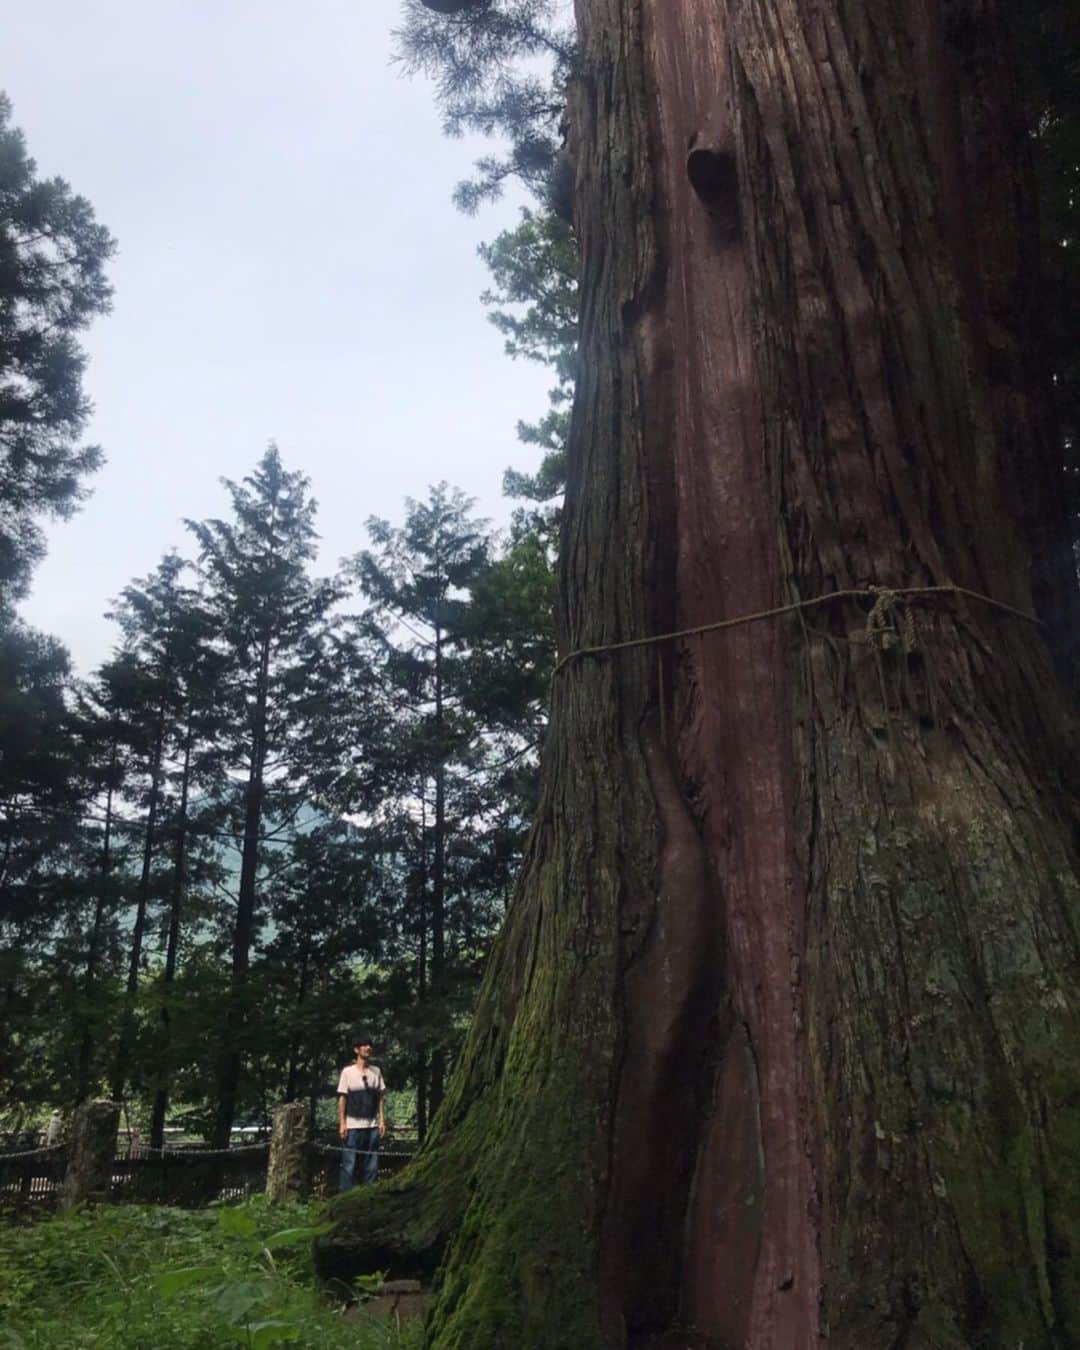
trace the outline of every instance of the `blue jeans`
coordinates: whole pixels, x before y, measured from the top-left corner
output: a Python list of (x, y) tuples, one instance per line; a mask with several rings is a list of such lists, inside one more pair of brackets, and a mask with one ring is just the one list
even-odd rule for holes
[[(342, 1149), (339, 1188), (341, 1192), (348, 1190), (358, 1181), (362, 1183), (374, 1182), (377, 1177), (378, 1167), (379, 1131), (377, 1127), (365, 1128), (351, 1128), (347, 1130)], [(359, 1178), (355, 1174), (359, 1164)]]

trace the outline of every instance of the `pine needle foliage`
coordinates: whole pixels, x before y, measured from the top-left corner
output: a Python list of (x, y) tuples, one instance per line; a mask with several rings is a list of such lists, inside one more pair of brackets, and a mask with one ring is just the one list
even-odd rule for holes
[(32, 569), (45, 552), (40, 518), (69, 516), (85, 496), (84, 479), (102, 463), (99, 447), (78, 445), (92, 408), (81, 387), (86, 358), (75, 339), (94, 317), (107, 311), (112, 297), (104, 269), (116, 246), (108, 231), (96, 221), (91, 204), (60, 178), (40, 179), (21, 131), (11, 124), (11, 101), (0, 93), (0, 606), (25, 595)]
[(403, 23), (394, 33), (399, 61), (408, 74), (423, 73), (434, 80), (445, 133), (454, 138), (470, 133), (505, 139), (506, 150), (480, 158), (473, 177), (460, 183), (454, 193), (457, 206), (469, 213), (500, 195), (507, 180), (516, 177), (538, 198), (545, 196), (561, 141), (560, 126), (565, 104), (565, 89), (574, 64), (574, 37), (569, 8), (562, 0), (496, 0), (448, 16), (429, 11), (419, 0), (406, 0)]

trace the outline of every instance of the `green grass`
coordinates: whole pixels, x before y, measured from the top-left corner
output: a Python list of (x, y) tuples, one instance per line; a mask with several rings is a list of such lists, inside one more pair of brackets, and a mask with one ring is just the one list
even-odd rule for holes
[(256, 1350), (284, 1344), (339, 1350), (420, 1350), (420, 1322), (388, 1322), (365, 1314), (345, 1319), (340, 1313), (347, 1291), (337, 1300), (317, 1288), (311, 1262), (311, 1238), (318, 1229), (313, 1209), (299, 1204), (272, 1206), (255, 1199), (243, 1205), (192, 1212), (157, 1206), (100, 1207), (42, 1219), (27, 1225), (0, 1225), (0, 1350), (54, 1350), (99, 1346), (101, 1350), (211, 1350), (215, 1346)]

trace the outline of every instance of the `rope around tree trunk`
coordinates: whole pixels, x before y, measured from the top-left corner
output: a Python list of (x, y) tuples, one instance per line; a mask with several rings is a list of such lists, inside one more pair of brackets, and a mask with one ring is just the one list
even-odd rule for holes
[[(865, 640), (883, 650), (899, 643), (905, 651), (913, 650), (915, 643), (914, 625), (903, 601), (910, 598), (949, 594), (964, 596), (1003, 611), (1034, 625), (1043, 626), (1043, 621), (1034, 615), (969, 588), (953, 584), (893, 588), (873, 586), (840, 590), (760, 611), (675, 631), (576, 649), (559, 660), (552, 673), (552, 680), (579, 658), (650, 646), (687, 637), (744, 626), (760, 621), (819, 606), (841, 599), (869, 599), (874, 602), (867, 616)], [(896, 610), (900, 610), (896, 630), (889, 627), (889, 616)]]

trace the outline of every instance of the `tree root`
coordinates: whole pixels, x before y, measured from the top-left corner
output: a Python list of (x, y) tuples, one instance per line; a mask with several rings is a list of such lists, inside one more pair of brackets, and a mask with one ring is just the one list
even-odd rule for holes
[(447, 1240), (460, 1221), (467, 1202), (466, 1179), (443, 1162), (438, 1168), (431, 1168), (432, 1154), (427, 1152), (392, 1180), (373, 1186), (358, 1186), (331, 1201), (329, 1215), (334, 1227), (315, 1241), (314, 1260), (319, 1279), (349, 1283), (358, 1275), (382, 1271), (387, 1279), (418, 1279), (429, 1285), (439, 1264)]

